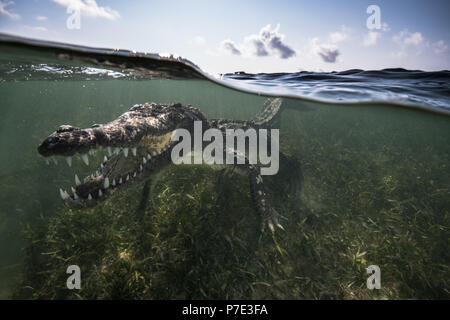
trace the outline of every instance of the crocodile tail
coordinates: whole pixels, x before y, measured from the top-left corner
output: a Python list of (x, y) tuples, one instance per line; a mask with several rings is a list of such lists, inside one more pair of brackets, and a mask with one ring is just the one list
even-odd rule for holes
[(256, 125), (254, 126), (263, 127), (271, 127), (276, 124), (279, 120), (280, 115), (282, 110), (282, 98), (267, 98), (262, 109), (251, 121)]

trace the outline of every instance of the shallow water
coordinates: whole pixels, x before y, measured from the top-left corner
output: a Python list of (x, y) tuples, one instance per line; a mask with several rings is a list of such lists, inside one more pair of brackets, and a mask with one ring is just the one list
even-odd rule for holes
[[(79, 263), (90, 277), (81, 298), (291, 298), (449, 298), (449, 272), (450, 126), (448, 114), (448, 80), (442, 80), (447, 88), (439, 95), (431, 90), (419, 99), (420, 108), (413, 104), (405, 108), (394, 103), (359, 103), (337, 104), (283, 97), (286, 107), (280, 119), (280, 151), (298, 160), (303, 178), (293, 177), (293, 168), (281, 166), (279, 175), (265, 179), (272, 204), (288, 220), (282, 223), (287, 231), (277, 231), (273, 237), (268, 233), (258, 242), (259, 221), (252, 207), (248, 185), (243, 177), (234, 175), (218, 182), (222, 189), (216, 190), (216, 171), (189, 167), (173, 168), (154, 181), (148, 201), (152, 205), (143, 213), (150, 229), (139, 229), (145, 236), (145, 246), (135, 241), (132, 235), (136, 232), (132, 213), (143, 201), (140, 196), (142, 185), (113, 197), (94, 209), (74, 211), (64, 207), (58, 192), (60, 187), (69, 190), (74, 183), (74, 173), (83, 178), (93, 172), (76, 156), (70, 169), (61, 157), (57, 165), (47, 165), (36, 149), (42, 140), (64, 123), (83, 128), (113, 120), (134, 105), (146, 102), (190, 104), (200, 109), (207, 117), (246, 120), (258, 113), (267, 97), (243, 92), (248, 83), (238, 91), (218, 84), (190, 69), (183, 78), (183, 69), (174, 65), (164, 66), (164, 73), (155, 74), (142, 69), (143, 63), (134, 61), (126, 70), (106, 65), (92, 53), (73, 59), (58, 59), (58, 49), (0, 43), (0, 109), (0, 174), (2, 181), (0, 196), (0, 297), (48, 298), (78, 298), (64, 287), (66, 263)], [(373, 292), (365, 288), (365, 268), (372, 264), (379, 265), (383, 273), (382, 291)], [(116, 284), (117, 278), (124, 278), (114, 259), (134, 274), (139, 272), (135, 282)], [(120, 234), (120, 239), (99, 240), (89, 232)], [(288, 188), (293, 179), (302, 186), (301, 192)], [(151, 261), (152, 266), (137, 267), (139, 261)], [(268, 83), (261, 83), (256, 91), (264, 93)], [(180, 221), (189, 225), (191, 215), (194, 226), (179, 228)], [(92, 255), (88, 260), (81, 257), (84, 250)], [(121, 64), (126, 65), (130, 57), (120, 57)], [(33, 287), (31, 291), (16, 289), (26, 285)]]

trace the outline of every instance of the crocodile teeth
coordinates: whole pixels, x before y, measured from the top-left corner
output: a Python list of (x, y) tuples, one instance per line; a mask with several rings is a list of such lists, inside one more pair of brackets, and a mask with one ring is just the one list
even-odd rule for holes
[(120, 178), (118, 183), (121, 184), (122, 184), (123, 180), (122, 182), (122, 178)]
[(68, 199), (69, 197), (68, 193), (64, 190), (63, 190), (60, 188), (59, 190), (61, 198), (64, 200)]
[(108, 146), (107, 149), (108, 155), (111, 156), (112, 154), (111, 149), (112, 148)]
[(103, 195), (101, 189), (99, 189), (98, 194), (99, 197), (103, 197), (101, 196)]
[(87, 199), (90, 200), (88, 201), (92, 200), (92, 196), (89, 192), (88, 197)]
[(94, 154), (94, 150), (92, 149), (91, 148), (88, 152), (89, 155), (93, 156)]
[(129, 175), (126, 176), (126, 181), (129, 181)]
[(156, 156), (158, 154), (154, 151), (152, 151), (152, 156)]
[(72, 157), (68, 156), (67, 158), (66, 156), (66, 161), (69, 167), (71, 167), (72, 163)]
[(137, 148), (135, 147), (131, 149), (134, 156), (136, 156), (137, 152)]
[(147, 154), (147, 159), (150, 160), (151, 159), (151, 155), (149, 154)]
[(113, 179), (112, 184), (112, 186), (116, 186), (116, 182), (115, 179)]
[(129, 148), (128, 150), (128, 148), (124, 148), (123, 151), (125, 157), (129, 156), (128, 155)]
[(115, 155), (116, 154), (119, 154), (120, 152), (120, 148), (116, 147), (114, 150)]
[(80, 199), (79, 198), (76, 192), (74, 192), (73, 195), (74, 195), (74, 199), (76, 200)]
[(142, 165), (140, 165), (139, 170), (142, 171), (143, 169)]
[(71, 191), (74, 193), (77, 191), (72, 187), (71, 186)]
[(54, 157), (52, 157), (52, 159), (56, 166), (58, 163), (58, 162), (56, 158)]
[(79, 186), (81, 183), (77, 175), (75, 173), (75, 180), (76, 186)]
[(135, 173), (134, 171), (133, 178), (135, 178), (137, 174), (136, 171)]
[(89, 161), (88, 156), (87, 154), (82, 154), (81, 157), (82, 161), (87, 165), (89, 165)]
[(49, 165), (50, 164), (48, 159), (45, 159), (46, 166), (47, 165)]
[(108, 159), (105, 155), (104, 157), (104, 162), (107, 162), (108, 160)]
[(147, 161), (144, 156), (143, 161), (144, 166), (147, 162)]
[(104, 189), (110, 188), (109, 187), (109, 179), (107, 176), (104, 181)]

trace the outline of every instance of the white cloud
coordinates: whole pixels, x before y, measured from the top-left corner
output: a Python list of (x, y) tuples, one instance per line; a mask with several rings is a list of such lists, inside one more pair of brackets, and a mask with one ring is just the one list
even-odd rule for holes
[(393, 55), (400, 58), (409, 56), (411, 54), (416, 55), (416, 56), (421, 54), (425, 48), (425, 47), (429, 47), (429, 42), (425, 41), (425, 39), (420, 32), (416, 32), (412, 33), (405, 29), (400, 32), (392, 37), (393, 41), (399, 45), (400, 50)]
[(259, 57), (268, 56), (269, 52), (267, 51), (265, 43), (260, 39), (259, 35), (252, 35), (245, 37), (244, 41), (245, 45), (245, 46), (250, 55), (254, 55)]
[(407, 30), (404, 30), (393, 36), (393, 40), (397, 43), (403, 45), (413, 45), (417, 46), (424, 42), (424, 38), (420, 32), (411, 33)]
[(349, 35), (350, 29), (344, 26), (342, 26), (340, 31), (333, 32), (329, 35), (331, 43), (337, 43), (342, 42), (348, 39), (349, 37)]
[(227, 39), (227, 40), (222, 41), (221, 45), (221, 49), (234, 55), (241, 55), (241, 50), (238, 49), (235, 43), (231, 40)]
[(341, 53), (339, 49), (338, 44), (347, 40), (350, 38), (350, 29), (343, 25), (340, 31), (331, 32), (329, 35), (329, 39), (328, 43), (321, 43), (318, 38), (313, 38), (310, 43), (310, 50), (313, 55), (319, 57), (323, 62), (330, 63), (336, 63)]
[(204, 45), (206, 42), (205, 38), (201, 36), (197, 36), (193, 38), (194, 39), (189, 40), (189, 44), (200, 45)]
[(296, 52), (284, 43), (283, 42), (285, 36), (279, 32), (280, 24), (278, 24), (274, 31), (270, 30), (271, 26), (269, 23), (266, 27), (262, 28), (259, 35), (261, 42), (267, 46), (269, 50), (276, 53), (282, 59), (287, 59), (295, 56)]
[(318, 38), (314, 38), (311, 42), (311, 48), (312, 52), (320, 57), (324, 62), (331, 63), (335, 63), (337, 62), (337, 58), (340, 54), (340, 52), (337, 46), (332, 44), (320, 44)]
[(280, 27), (279, 23), (276, 28), (272, 30), (270, 24), (260, 30), (259, 34), (255, 34), (245, 37), (243, 45), (238, 46), (232, 40), (225, 40), (221, 43), (221, 47), (232, 54), (239, 55), (243, 54), (247, 56), (254, 56), (261, 57), (275, 55), (282, 59), (288, 59), (296, 55), (296, 52), (291, 47), (284, 43), (285, 36), (279, 32)]
[(19, 15), (8, 10), (8, 9), (5, 8), (12, 5), (14, 5), (14, 2), (12, 1), (5, 2), (5, 1), (0, 0), (0, 13), (7, 16), (13, 20), (16, 20), (20, 19), (20, 15)]
[(120, 17), (119, 11), (114, 10), (109, 7), (98, 6), (95, 0), (52, 0), (56, 3), (67, 8), (79, 9), (81, 14), (87, 17), (98, 17), (105, 18), (110, 20), (114, 20)]
[(449, 48), (443, 40), (440, 40), (432, 44), (435, 53), (438, 54), (442, 54), (447, 53)]
[(404, 39), (404, 42), (407, 46), (409, 44), (416, 45), (416, 46), (422, 43), (424, 39), (421, 33), (420, 32), (416, 32), (408, 36)]
[(376, 44), (381, 35), (379, 32), (373, 31), (369, 31), (367, 35), (364, 38), (363, 45), (366, 47), (377, 45)]
[(36, 20), (41, 21), (46, 21), (47, 19), (47, 17), (45, 16), (36, 16)]
[(332, 43), (338, 43), (343, 41), (347, 39), (347, 34), (340, 32), (334, 32), (330, 34), (330, 39)]

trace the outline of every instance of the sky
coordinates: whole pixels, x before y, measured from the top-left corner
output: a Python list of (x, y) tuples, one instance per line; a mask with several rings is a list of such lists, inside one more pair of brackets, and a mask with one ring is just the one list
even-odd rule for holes
[(147, 52), (179, 55), (190, 60), (211, 74), (241, 71), (253, 73), (263, 72), (338, 71), (353, 69), (367, 69), (399, 68), (427, 70), (450, 70), (450, 0), (395, 0), (379, 1), (351, 0), (279, 1), (251, 0), (178, 1), (98, 0), (0, 0), (0, 32), (33, 38), (98, 47), (117, 48)]

